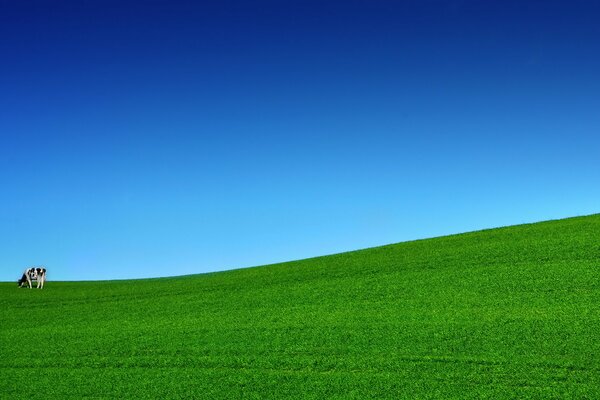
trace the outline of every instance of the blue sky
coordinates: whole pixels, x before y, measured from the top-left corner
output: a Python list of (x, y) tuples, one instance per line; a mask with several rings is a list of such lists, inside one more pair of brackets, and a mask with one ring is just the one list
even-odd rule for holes
[(252, 266), (464, 231), (599, 212), (600, 86), (600, 9), (591, 2), (565, 1), (231, 1), (197, 2), (123, 1), (0, 1), (0, 280), (16, 280), (25, 266), (45, 264), (53, 280), (116, 279), (178, 275)]

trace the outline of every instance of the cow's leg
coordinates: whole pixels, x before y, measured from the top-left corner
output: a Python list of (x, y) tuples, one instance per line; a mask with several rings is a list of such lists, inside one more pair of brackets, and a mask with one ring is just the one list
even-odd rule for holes
[(31, 277), (28, 275), (27, 276), (27, 280), (28, 286), (31, 290), (32, 286)]
[(43, 288), (45, 281), (45, 275), (41, 275), (43, 276), (40, 276), (38, 281), (39, 285), (39, 288), (42, 289), (43, 289)]

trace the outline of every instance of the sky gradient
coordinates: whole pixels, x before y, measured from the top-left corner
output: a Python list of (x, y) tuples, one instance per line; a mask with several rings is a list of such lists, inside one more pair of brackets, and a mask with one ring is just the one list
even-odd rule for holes
[(458, 232), (600, 212), (600, 23), (600, 8), (591, 1), (258, 1), (196, 2), (160, 1), (0, 1), (0, 281), (16, 280), (26, 266), (44, 264), (51, 280), (120, 279), (188, 274), (273, 263)]

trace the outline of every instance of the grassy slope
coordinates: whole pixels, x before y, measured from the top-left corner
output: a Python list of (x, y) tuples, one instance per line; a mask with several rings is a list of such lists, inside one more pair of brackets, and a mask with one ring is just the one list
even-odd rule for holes
[[(282, 264), (219, 273), (152, 280), (69, 283), (50, 281), (44, 291), (17, 290), (16, 284), (0, 283), (0, 397), (5, 398), (80, 398), (84, 397), (163, 398), (429, 398), (600, 397), (600, 214), (405, 243)], [(45, 351), (21, 347), (38, 342)]]

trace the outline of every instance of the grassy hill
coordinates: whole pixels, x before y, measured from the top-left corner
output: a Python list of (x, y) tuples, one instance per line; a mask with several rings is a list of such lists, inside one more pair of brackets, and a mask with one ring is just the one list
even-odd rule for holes
[(18, 289), (15, 283), (0, 283), (0, 398), (78, 399), (83, 398), (316, 398), (600, 398), (600, 215), (583, 217), (496, 229), (404, 243), (281, 264), (217, 273), (161, 279), (91, 282), (48, 282), (45, 291)]

